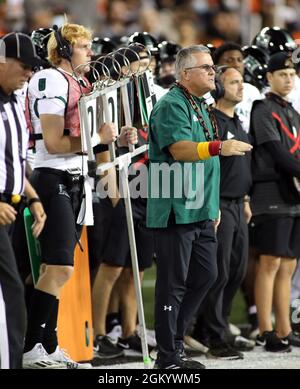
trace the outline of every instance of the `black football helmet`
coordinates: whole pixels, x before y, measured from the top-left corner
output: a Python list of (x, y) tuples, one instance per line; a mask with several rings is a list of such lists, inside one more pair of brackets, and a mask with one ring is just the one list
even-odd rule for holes
[(34, 30), (31, 34), (31, 39), (35, 46), (36, 50), (38, 56), (44, 60), (46, 60), (46, 59), (48, 55), (47, 50), (47, 46), (50, 36), (54, 29), (50, 28), (40, 28), (36, 30)]
[(98, 80), (99, 76), (104, 76), (108, 78), (114, 73), (116, 79), (119, 74), (114, 71), (114, 67), (112, 66), (113, 62), (112, 58), (108, 57), (106, 59), (106, 55), (112, 53), (117, 49), (117, 45), (108, 37), (102, 38), (98, 37), (94, 37), (92, 41), (92, 46), (91, 48), (93, 52), (92, 61), (93, 61), (91, 70), (87, 76), (89, 80), (92, 84)]
[(175, 43), (168, 41), (164, 41), (160, 43), (159, 42), (158, 46), (160, 54), (160, 58), (162, 63), (165, 62), (174, 62), (176, 58), (176, 56), (178, 52), (181, 48), (181, 46)]
[(130, 36), (129, 39), (128, 43), (137, 43), (141, 44), (147, 48), (150, 52), (152, 56), (153, 55), (158, 58), (159, 56), (159, 49), (157, 41), (154, 37), (147, 32), (136, 32)]
[(260, 31), (252, 41), (252, 45), (258, 46), (262, 49), (267, 51), (269, 55), (271, 55), (281, 51), (293, 51), (297, 49), (297, 45), (291, 35), (285, 30), (278, 27), (265, 27)]
[(105, 55), (110, 53), (117, 49), (117, 46), (110, 38), (106, 37), (104, 38), (94, 37), (92, 41), (92, 46), (93, 56)]
[(267, 51), (263, 50), (259, 47), (253, 45), (251, 46), (246, 46), (242, 48), (244, 56), (244, 80), (249, 83), (255, 86), (261, 91), (267, 84), (266, 78), (267, 66), (269, 60), (269, 56)]
[(152, 71), (154, 76), (157, 77), (159, 72), (160, 62), (160, 57), (158, 43), (156, 39), (151, 35), (147, 32), (136, 32), (130, 36), (128, 41), (128, 45), (135, 43), (142, 44), (151, 55), (151, 63), (149, 67)]
[(176, 80), (175, 73), (175, 64), (176, 56), (178, 52), (181, 48), (181, 46), (175, 43), (167, 41), (163, 41), (158, 45), (160, 53), (160, 68), (157, 77), (157, 83), (164, 88), (170, 88)]

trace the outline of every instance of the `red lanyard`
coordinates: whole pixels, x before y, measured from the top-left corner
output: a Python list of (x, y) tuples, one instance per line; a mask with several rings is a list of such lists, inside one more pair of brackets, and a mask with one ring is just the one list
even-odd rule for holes
[(207, 141), (218, 140), (219, 140), (218, 129), (217, 123), (214, 115), (211, 109), (205, 101), (203, 98), (203, 102), (204, 108), (207, 112), (213, 128), (213, 138), (212, 138), (208, 128), (204, 120), (203, 116), (199, 107), (194, 98), (190, 93), (187, 88), (184, 87), (184, 86), (177, 82), (175, 82), (175, 86), (176, 86), (181, 89), (194, 110), (196, 112), (198, 121), (203, 129), (205, 137)]

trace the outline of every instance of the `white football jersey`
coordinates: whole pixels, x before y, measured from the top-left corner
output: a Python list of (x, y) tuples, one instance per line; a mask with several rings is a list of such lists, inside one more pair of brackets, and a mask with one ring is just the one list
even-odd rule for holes
[[(49, 114), (61, 116), (65, 116), (65, 111), (67, 107), (69, 83), (65, 77), (60, 72), (55, 69), (44, 69), (34, 74), (29, 83), (28, 90), (29, 107), (31, 123), (35, 134), (42, 134), (40, 119), (40, 114)], [(43, 139), (39, 140), (36, 140), (36, 151), (34, 163), (34, 168), (43, 167), (47, 167), (65, 170), (72, 168), (81, 168), (86, 162), (84, 157), (73, 154), (50, 154), (46, 148)], [(83, 158), (85, 162), (83, 163)]]
[(263, 98), (263, 96), (256, 87), (248, 83), (243, 83), (244, 88), (243, 91), (243, 99), (241, 102), (236, 105), (235, 111), (239, 118), (241, 122), (243, 128), (246, 133), (248, 133), (250, 128), (250, 121), (251, 111), (253, 103), (255, 100), (259, 100)]
[(300, 114), (300, 79), (297, 75), (295, 78), (295, 85), (293, 89), (289, 95), (288, 94), (288, 99), (292, 104), (295, 110)]

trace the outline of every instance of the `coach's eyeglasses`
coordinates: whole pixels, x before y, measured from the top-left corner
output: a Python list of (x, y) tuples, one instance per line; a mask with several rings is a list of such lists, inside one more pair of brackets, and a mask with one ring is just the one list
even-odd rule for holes
[(216, 72), (217, 71), (217, 67), (216, 65), (212, 65), (204, 64), (202, 65), (190, 67), (185, 68), (185, 70), (189, 70), (198, 68), (201, 69), (202, 69), (208, 73), (212, 71)]

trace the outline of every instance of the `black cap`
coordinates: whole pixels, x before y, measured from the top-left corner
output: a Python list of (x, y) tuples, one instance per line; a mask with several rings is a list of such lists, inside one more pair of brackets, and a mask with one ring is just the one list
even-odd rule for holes
[(37, 56), (35, 47), (29, 36), (22, 33), (18, 33), (12, 32), (1, 38), (4, 43), (5, 51), (5, 58), (12, 58), (16, 59), (25, 64), (33, 67), (41, 65), (41, 59)]
[(278, 70), (292, 68), (290, 69), (295, 69), (295, 65), (292, 60), (290, 53), (284, 52), (280, 52), (273, 54), (270, 58), (268, 65), (267, 72), (273, 72)]

